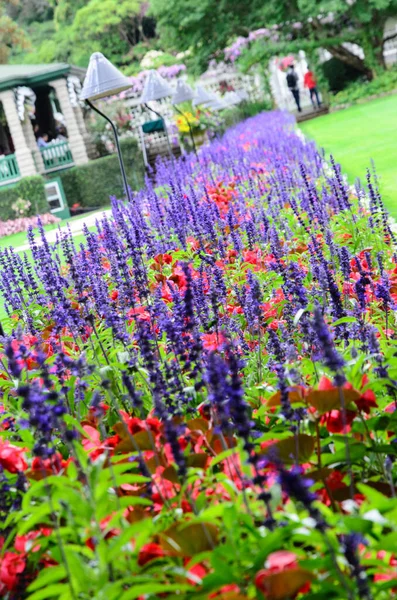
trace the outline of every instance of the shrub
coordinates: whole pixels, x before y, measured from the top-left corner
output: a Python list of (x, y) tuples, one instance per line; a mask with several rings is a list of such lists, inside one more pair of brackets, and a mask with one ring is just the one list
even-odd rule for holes
[(49, 208), (45, 192), (44, 181), (43, 177), (38, 175), (23, 178), (15, 184), (0, 189), (0, 221), (6, 221), (14, 219), (16, 215), (14, 208), (15, 204), (21, 199), (29, 201), (30, 205), (25, 214), (26, 217), (33, 216), (48, 212)]
[[(123, 184), (117, 154), (100, 158), (83, 165), (77, 166), (59, 173), (69, 205), (79, 204), (83, 207), (97, 207), (109, 204), (110, 195), (114, 195), (120, 198), (123, 193)], [(132, 189), (139, 189), (143, 184), (144, 165), (142, 155), (135, 140), (128, 138), (121, 141), (121, 147), (129, 184)]]
[(263, 100), (252, 102), (250, 101), (242, 103), (230, 109), (226, 110), (222, 113), (223, 123), (222, 132), (224, 132), (231, 126), (247, 118), (252, 117), (264, 111), (268, 111), (272, 109), (272, 103), (270, 98), (264, 98)]
[[(22, 232), (27, 231), (30, 226), (37, 227), (37, 216), (31, 217), (23, 217), (3, 222), (4, 221), (0, 221), (0, 238)], [(61, 220), (54, 215), (50, 213), (45, 213), (40, 216), (40, 219), (43, 225), (53, 224)]]
[(334, 57), (322, 64), (322, 68), (323, 74), (328, 83), (329, 90), (332, 92), (337, 93), (343, 90), (353, 82), (362, 77), (362, 73), (338, 59)]
[(331, 106), (337, 106), (345, 104), (353, 104), (372, 96), (389, 92), (397, 89), (397, 69), (393, 69), (379, 74), (376, 78), (371, 81), (363, 82), (362, 80), (354, 82), (342, 91), (336, 94), (331, 100)]

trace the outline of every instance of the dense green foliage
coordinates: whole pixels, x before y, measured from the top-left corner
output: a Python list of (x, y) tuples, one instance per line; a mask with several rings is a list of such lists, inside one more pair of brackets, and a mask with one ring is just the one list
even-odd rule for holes
[[(91, 53), (99, 49), (130, 75), (139, 70), (139, 63), (148, 50), (157, 49), (165, 50), (171, 58), (180, 52), (187, 52), (186, 59), (191, 70), (197, 73), (206, 69), (210, 58), (223, 58), (223, 50), (239, 36), (245, 37), (254, 29), (277, 27), (270, 39), (258, 39), (245, 50), (243, 64), (247, 68), (253, 64), (266, 62), (269, 57), (303, 49), (314, 57), (316, 48), (326, 47), (334, 57), (371, 78), (383, 66), (384, 29), (387, 18), (397, 15), (397, 0), (357, 0), (353, 2), (342, 0), (282, 0), (278, 2), (253, 0), (248, 5), (230, 0), (205, 0), (198, 3), (191, 0), (86, 0), (26, 0), (8, 11), (16, 27), (24, 27), (32, 49), (27, 53), (16, 49), (11, 59), (15, 62), (39, 62), (66, 61), (85, 66)], [(347, 41), (360, 45), (365, 50), (365, 59), (361, 59), (342, 44)]]
[(233, 125), (244, 119), (254, 116), (263, 111), (271, 110), (272, 106), (271, 98), (253, 102), (244, 102), (228, 110), (223, 111), (222, 116), (223, 121), (222, 130), (225, 131)]
[(23, 31), (15, 21), (8, 15), (7, 10), (10, 4), (18, 4), (18, 0), (10, 1), (12, 0), (0, 0), (0, 63), (6, 63), (8, 59), (10, 51), (12, 47), (20, 49), (26, 48), (27, 44), (26, 36)]
[(387, 93), (397, 89), (397, 69), (383, 72), (375, 79), (369, 82), (357, 81), (351, 84), (345, 89), (336, 94), (332, 99), (330, 104), (337, 106), (347, 104), (352, 104), (364, 100), (369, 97), (379, 94)]
[[(376, 69), (384, 67), (383, 58), (383, 34), (386, 20), (397, 13), (397, 0), (358, 0), (349, 4), (344, 0), (301, 0), (274, 2), (250, 2), (249, 11), (243, 3), (237, 4), (231, 0), (222, 2), (211, 0), (197, 4), (191, 0), (172, 0), (168, 2), (161, 0), (152, 0), (151, 4), (152, 10), (158, 21), (158, 27), (162, 41), (177, 50), (191, 48), (196, 66), (203, 68), (210, 57), (215, 55), (237, 36), (246, 36), (250, 30), (273, 25), (279, 26), (274, 36), (270, 39), (256, 41), (245, 53), (245, 62), (247, 66), (266, 61), (270, 56), (296, 51), (303, 48), (310, 53), (318, 47), (325, 47), (337, 58), (371, 77)], [(361, 59), (341, 44), (347, 41), (356, 43), (365, 49), (365, 60)]]
[[(357, 69), (371, 79), (378, 71), (384, 68), (383, 50), (385, 41), (384, 32), (387, 19), (397, 14), (397, 0), (357, 0), (353, 3), (342, 0), (323, 0), (319, 3), (315, 0), (285, 0), (276, 3), (270, 2), (265, 3), (266, 25), (273, 23), (280, 25), (271, 43), (264, 44), (263, 40), (255, 41), (246, 53), (245, 62), (247, 66), (264, 60), (273, 55), (295, 52), (303, 48), (313, 59), (317, 48), (327, 48), (332, 55), (347, 64)], [(354, 43), (362, 47), (365, 53), (364, 60), (343, 45), (344, 41)]]
[[(110, 196), (113, 195), (119, 198), (123, 196), (123, 187), (117, 155), (113, 154), (90, 162), (84, 165), (77, 166), (59, 173), (69, 205), (77, 203), (84, 207), (98, 207), (108, 205)], [(142, 155), (134, 139), (126, 139), (121, 142), (123, 156), (127, 173), (127, 178), (132, 189), (139, 189), (142, 185), (144, 168)]]
[(193, 0), (150, 0), (151, 12), (156, 18), (161, 40), (166, 47), (179, 51), (190, 49), (192, 67), (197, 71), (205, 70), (209, 59), (225, 48), (237, 35), (247, 35), (250, 30), (265, 24), (265, 2), (258, 0), (252, 0), (249, 5), (249, 11), (246, 4), (232, 0), (207, 0), (200, 2)]
[(362, 77), (359, 71), (336, 58), (333, 57), (322, 64), (322, 73), (326, 81), (328, 89), (332, 92), (336, 93), (344, 89), (354, 81)]
[(21, 198), (25, 200), (29, 200), (31, 205), (25, 216), (32, 216), (45, 213), (49, 211), (49, 209), (45, 193), (44, 180), (41, 176), (23, 177), (19, 182), (14, 185), (0, 188), (0, 220), (5, 221), (15, 219), (17, 215), (12, 207), (17, 200)]
[[(135, 71), (138, 65), (137, 61), (150, 47), (148, 40), (155, 36), (155, 25), (153, 19), (146, 16), (146, 4), (140, 0), (89, 0), (88, 2), (80, 0), (26, 0), (26, 4), (12, 11), (14, 17), (26, 30), (31, 42), (31, 51), (27, 53), (14, 53), (13, 61), (34, 63), (58, 61), (65, 61), (86, 67), (90, 54), (94, 51), (101, 51), (117, 64), (126, 67), (135, 64)], [(141, 48), (137, 49), (138, 44)]]

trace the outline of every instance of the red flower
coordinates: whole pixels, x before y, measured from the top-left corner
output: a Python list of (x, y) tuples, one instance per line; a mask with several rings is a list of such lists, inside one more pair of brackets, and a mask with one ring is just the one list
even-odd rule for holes
[(270, 554), (266, 561), (266, 566), (268, 570), (275, 571), (282, 571), (289, 568), (293, 568), (298, 566), (297, 557), (293, 552), (282, 550)]
[(243, 251), (243, 261), (251, 264), (256, 265), (258, 264), (258, 251), (257, 251), (245, 250), (247, 251)]
[(219, 589), (218, 591), (209, 595), (208, 598), (214, 599), (218, 598), (220, 600), (229, 598), (231, 599), (237, 596), (241, 599), (241, 591), (239, 586), (235, 584), (228, 584)]
[(331, 502), (330, 494), (332, 497), (334, 491), (342, 490), (347, 488), (347, 485), (343, 481), (345, 474), (338, 471), (332, 471), (329, 475), (325, 480), (326, 486), (318, 491), (318, 495), (321, 500), (324, 504), (329, 505)]
[(95, 461), (106, 449), (106, 444), (101, 441), (100, 436), (100, 432), (95, 429), (95, 428), (88, 425), (84, 425), (83, 428), (86, 433), (90, 437), (82, 439), (82, 444), (84, 449), (89, 452), (91, 460)]
[[(377, 405), (375, 393), (371, 390), (367, 389), (355, 403), (358, 409), (367, 414), (371, 413), (370, 412), (371, 408), (375, 408), (379, 405)], [(363, 375), (361, 383), (361, 388), (366, 387), (364, 386), (368, 385), (369, 380), (367, 375)]]
[(22, 553), (37, 552), (40, 548), (40, 543), (32, 543), (37, 538), (43, 536), (50, 536), (52, 532), (52, 528), (42, 528), (37, 531), (31, 531), (24, 535), (20, 536), (17, 535), (15, 539), (14, 546), (15, 550)]
[(325, 424), (327, 429), (330, 433), (346, 433), (350, 430), (350, 426), (356, 415), (355, 411), (346, 410), (346, 425), (344, 428), (343, 416), (342, 411), (336, 410), (331, 410), (331, 411), (323, 415), (320, 420), (320, 424)]
[(16, 473), (20, 471), (24, 471), (28, 466), (25, 459), (25, 449), (12, 445), (7, 441), (0, 440), (0, 464), (3, 468), (11, 473)]
[(138, 565), (143, 566), (149, 562), (155, 559), (161, 558), (161, 557), (165, 556), (165, 552), (161, 546), (155, 543), (149, 543), (144, 545), (139, 552), (138, 559)]
[[(127, 312), (127, 316), (129, 317), (135, 317), (140, 320), (143, 321), (149, 322), (151, 318), (150, 313), (145, 310), (142, 306), (138, 306), (136, 307), (131, 309)], [(131, 318), (128, 322), (130, 325), (133, 321), (133, 319)]]
[[(266, 568), (259, 571), (255, 577), (255, 585), (265, 596), (273, 591), (272, 576), (278, 573), (285, 573), (285, 577), (288, 577), (288, 571), (296, 573), (299, 566), (296, 555), (292, 552), (282, 550), (273, 553), (269, 555), (265, 565)], [(303, 584), (293, 592), (292, 591), (287, 595), (290, 597), (294, 597), (298, 592), (302, 593), (307, 591), (311, 588), (309, 579), (306, 583), (302, 582)]]
[(39, 480), (51, 475), (56, 474), (66, 469), (68, 465), (72, 459), (70, 458), (65, 461), (60, 453), (57, 452), (49, 458), (43, 459), (40, 457), (34, 457), (31, 464), (31, 469), (27, 472), (27, 476), (32, 479)]
[(154, 257), (155, 262), (160, 265), (167, 264), (171, 264), (173, 260), (173, 257), (169, 254), (159, 254)]
[(25, 556), (11, 552), (6, 552), (0, 560), (0, 594), (4, 597), (7, 591), (12, 591), (17, 585), (20, 573), (24, 571), (26, 564)]
[(216, 332), (211, 334), (202, 334), (201, 338), (202, 338), (204, 348), (207, 350), (216, 351), (214, 350), (222, 349), (226, 341), (226, 339), (222, 333), (217, 334)]

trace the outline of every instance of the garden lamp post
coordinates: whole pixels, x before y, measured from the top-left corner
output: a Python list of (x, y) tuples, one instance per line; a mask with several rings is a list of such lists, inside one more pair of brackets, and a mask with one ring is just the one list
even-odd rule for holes
[(91, 108), (108, 122), (113, 130), (122, 178), (127, 199), (130, 199), (129, 189), (116, 126), (111, 119), (97, 108), (92, 101), (111, 96), (131, 88), (131, 84), (128, 78), (123, 75), (101, 52), (96, 52), (91, 55), (89, 64), (83, 86), (80, 96)]
[(157, 111), (148, 105), (148, 102), (164, 99), (164, 98), (173, 96), (173, 90), (167, 82), (155, 69), (149, 70), (149, 71), (145, 81), (144, 88), (139, 102), (144, 105), (148, 110), (152, 112), (161, 119), (166, 136), (169, 153), (173, 164), (174, 159), (172, 151), (168, 132), (164, 117)]
[[(184, 117), (184, 113), (177, 108), (177, 104), (180, 104), (184, 102), (192, 101), (195, 96), (193, 89), (184, 81), (182, 79), (178, 79), (175, 92), (172, 98), (172, 103), (175, 109), (180, 115)], [(194, 152), (197, 157), (198, 157), (197, 151), (192, 130), (191, 125), (188, 119), (186, 119), (191, 139)]]
[(223, 100), (219, 96), (212, 92), (207, 92), (202, 86), (196, 85), (196, 92), (195, 97), (193, 100), (193, 105), (196, 106), (200, 105), (213, 111), (221, 110), (227, 107)]

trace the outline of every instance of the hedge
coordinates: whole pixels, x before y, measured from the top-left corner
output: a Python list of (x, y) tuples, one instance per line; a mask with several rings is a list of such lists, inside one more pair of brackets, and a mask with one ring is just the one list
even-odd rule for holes
[[(123, 184), (117, 154), (96, 159), (86, 164), (56, 173), (61, 179), (69, 206), (77, 203), (84, 207), (97, 207), (109, 204), (109, 198), (113, 195), (120, 198), (123, 194)], [(127, 179), (132, 189), (140, 189), (144, 182), (144, 166), (142, 154), (138, 147), (137, 143), (133, 138), (121, 140), (122, 153), (126, 169)]]
[(381, 72), (370, 82), (357, 81), (351, 84), (342, 91), (331, 97), (331, 106), (337, 106), (354, 104), (377, 95), (388, 94), (386, 93), (397, 91), (397, 68), (393, 67), (392, 69)]
[(16, 183), (9, 186), (0, 188), (0, 220), (5, 221), (14, 219), (18, 216), (12, 208), (13, 204), (20, 198), (30, 201), (31, 205), (25, 216), (34, 216), (38, 214), (43, 214), (49, 212), (49, 207), (45, 193), (44, 180), (41, 175), (25, 177)]

